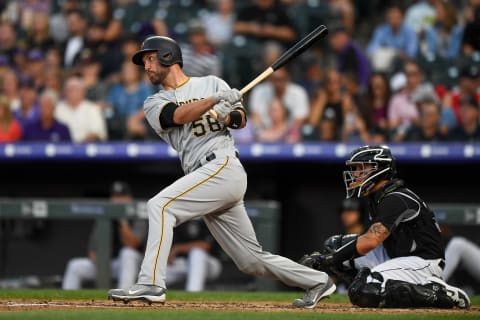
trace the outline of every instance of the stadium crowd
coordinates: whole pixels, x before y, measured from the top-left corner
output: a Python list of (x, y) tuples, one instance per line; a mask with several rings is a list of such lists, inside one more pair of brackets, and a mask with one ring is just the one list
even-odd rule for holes
[(233, 133), (237, 142), (275, 142), (294, 143), (300, 141), (382, 142), (387, 141), (480, 141), (480, 0), (428, 0), (424, 1), (336, 0), (323, 1), (279, 0), (234, 1), (230, 0), (141, 0), (17, 0), (0, 2), (0, 142), (31, 141), (72, 141), (77, 143), (98, 141), (154, 139), (154, 133), (146, 125), (142, 107), (144, 99), (158, 89), (147, 82), (142, 69), (130, 63), (130, 58), (147, 36), (153, 34), (169, 36), (178, 41), (182, 46), (185, 73), (191, 76), (217, 75), (227, 80), (232, 87), (241, 88), (275, 60), (287, 48), (319, 24), (326, 24), (330, 31), (328, 41), (321, 41), (286, 68), (277, 71), (267, 80), (257, 86), (244, 98), (250, 119), (246, 128)]

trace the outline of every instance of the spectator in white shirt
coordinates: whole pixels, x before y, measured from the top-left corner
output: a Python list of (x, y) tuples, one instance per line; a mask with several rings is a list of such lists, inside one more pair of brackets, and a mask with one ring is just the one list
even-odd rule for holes
[(252, 123), (256, 128), (271, 127), (271, 120), (269, 114), (269, 107), (272, 100), (276, 97), (280, 98), (282, 102), (288, 111), (289, 117), (288, 121), (298, 128), (303, 124), (309, 113), (309, 99), (306, 90), (302, 87), (290, 81), (287, 69), (281, 68), (271, 75), (267, 81), (256, 86), (251, 93), (248, 104), (251, 114)]
[(72, 136), (72, 140), (78, 143), (99, 141), (107, 139), (106, 124), (100, 106), (86, 99), (86, 93), (85, 86), (81, 78), (73, 76), (67, 79), (64, 88), (64, 100), (60, 102), (57, 106), (55, 115), (58, 120), (68, 126)]

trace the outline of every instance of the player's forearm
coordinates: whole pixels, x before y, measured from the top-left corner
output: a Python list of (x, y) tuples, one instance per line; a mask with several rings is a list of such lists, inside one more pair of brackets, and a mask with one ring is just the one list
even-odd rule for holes
[(357, 251), (360, 255), (364, 255), (377, 247), (388, 237), (390, 233), (388, 229), (380, 222), (375, 222), (377, 223), (372, 224), (366, 233), (359, 236), (356, 245)]
[(181, 125), (183, 124), (192, 122), (198, 119), (206, 112), (212, 108), (215, 103), (214, 97), (209, 97), (207, 98), (182, 105), (175, 109), (173, 117), (173, 121), (177, 124)]

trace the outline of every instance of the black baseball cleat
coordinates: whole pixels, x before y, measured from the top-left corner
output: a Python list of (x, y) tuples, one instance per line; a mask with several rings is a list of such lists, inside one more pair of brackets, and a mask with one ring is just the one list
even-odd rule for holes
[(114, 301), (123, 301), (125, 304), (131, 301), (140, 300), (148, 302), (149, 304), (154, 303), (165, 303), (166, 299), (166, 289), (158, 286), (148, 285), (136, 284), (127, 289), (112, 289), (108, 291), (108, 299), (112, 299)]
[(293, 302), (293, 306), (300, 308), (304, 308), (311, 309), (315, 307), (320, 300), (324, 298), (329, 296), (335, 292), (337, 286), (333, 282), (329, 276), (327, 283), (320, 284), (310, 289), (308, 289), (302, 298), (296, 299)]
[(456, 287), (449, 285), (444, 281), (441, 279), (437, 277), (430, 277), (426, 280), (431, 283), (436, 284), (444, 288), (447, 294), (452, 300), (454, 303), (456, 307), (463, 309), (468, 309), (470, 306), (470, 300), (467, 294), (462, 290)]

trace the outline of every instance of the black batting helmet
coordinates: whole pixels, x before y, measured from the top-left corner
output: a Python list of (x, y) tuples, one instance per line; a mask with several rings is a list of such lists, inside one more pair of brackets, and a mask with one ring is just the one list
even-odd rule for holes
[[(366, 196), (377, 183), (382, 180), (392, 180), (396, 174), (396, 162), (390, 150), (387, 146), (363, 146), (352, 151), (346, 163), (348, 170), (344, 171), (343, 175), (347, 194), (347, 198), (355, 197), (357, 198)], [(371, 168), (365, 168), (366, 164), (371, 165)]]
[(145, 52), (149, 52), (156, 51), (158, 59), (162, 65), (166, 66), (170, 66), (174, 64), (178, 64), (183, 67), (183, 62), (181, 50), (176, 41), (168, 37), (160, 36), (151, 36), (146, 39), (143, 42), (140, 50), (136, 52), (132, 58), (132, 61), (134, 64), (144, 66), (142, 58)]

